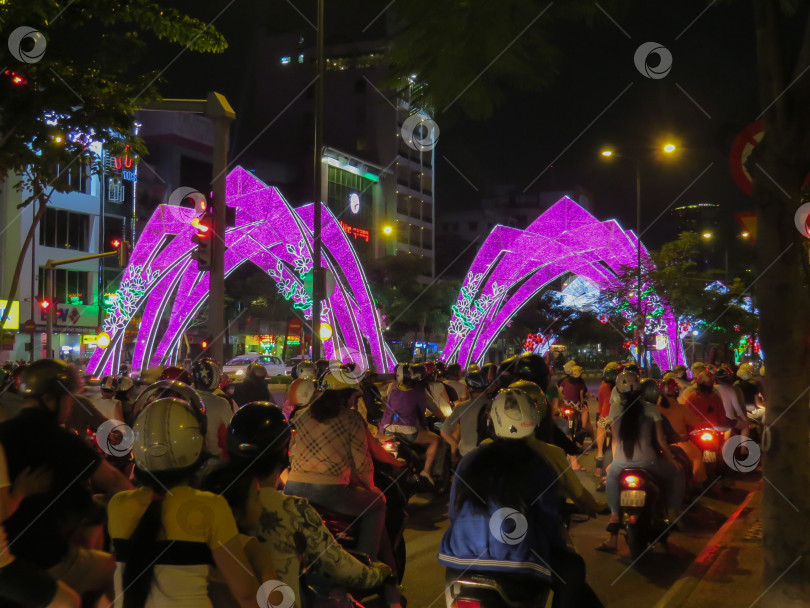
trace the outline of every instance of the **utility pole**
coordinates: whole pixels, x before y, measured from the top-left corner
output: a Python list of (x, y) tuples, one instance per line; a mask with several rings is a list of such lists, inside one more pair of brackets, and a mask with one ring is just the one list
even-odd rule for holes
[(317, 77), (315, 83), (315, 108), (314, 117), (315, 131), (314, 154), (314, 199), (313, 244), (313, 271), (312, 322), (312, 360), (317, 361), (321, 356), (320, 320), (321, 314), (321, 303), (324, 293), (323, 274), (321, 264), (322, 220), (321, 213), (323, 137), (324, 87), (324, 0), (317, 0), (317, 24), (316, 61)]
[(226, 186), (227, 160), (230, 126), (236, 114), (225, 97), (217, 92), (209, 92), (206, 100), (166, 99), (145, 105), (141, 110), (154, 111), (171, 111), (203, 114), (210, 119), (214, 127), (214, 146), (212, 162), (212, 185), (213, 197), (212, 230), (214, 237), (211, 242), (212, 246), (212, 261), (209, 276), (209, 306), (208, 329), (213, 338), (208, 348), (209, 354), (220, 363), (224, 363), (225, 312), (224, 299), (224, 262), (226, 222)]
[(641, 256), (641, 170), (640, 161), (636, 159), (636, 226), (637, 248), (637, 316), (640, 325), (639, 330), (638, 344), (639, 367), (642, 377), (645, 375), (644, 340), (645, 335), (644, 332), (645, 323), (642, 311), (642, 279)]

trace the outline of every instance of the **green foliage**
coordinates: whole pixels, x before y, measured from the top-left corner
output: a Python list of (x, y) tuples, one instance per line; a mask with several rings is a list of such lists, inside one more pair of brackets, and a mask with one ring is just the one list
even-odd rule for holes
[[(157, 86), (161, 72), (177, 54), (187, 49), (198, 52), (222, 52), (226, 47), (226, 41), (215, 29), (194, 18), (149, 0), (128, 0), (122, 3), (103, 0), (13, 0), (0, 4), (0, 21), (7, 37), (16, 27), (29, 26), (44, 34), (47, 46), (42, 59), (34, 63), (23, 63), (12, 57), (5, 42), (0, 49), (0, 64), (24, 78), (27, 83), (15, 85), (7, 75), (0, 75), (0, 92), (3, 102), (0, 112), (0, 180), (15, 172), (23, 177), (20, 187), (28, 187), (34, 193), (24, 204), (45, 193), (46, 188), (64, 192), (73, 189), (67, 178), (67, 169), (81, 163), (98, 167), (86, 147), (88, 136), (105, 145), (114, 153), (121, 153), (127, 145), (134, 156), (145, 151), (141, 141), (133, 133), (133, 112), (145, 103), (159, 98)], [(145, 68), (140, 64), (146, 50), (159, 41), (177, 45), (162, 65)], [(81, 135), (75, 141), (68, 137), (71, 133)], [(54, 125), (45, 121), (48, 116), (52, 117)], [(31, 48), (30, 40), (23, 48)]]
[(556, 74), (560, 57), (556, 36), (563, 32), (565, 21), (588, 19), (599, 11), (594, 3), (580, 0), (552, 3), (545, 0), (506, 0), (501, 2), (409, 0), (394, 7), (397, 18), (398, 29), (388, 54), (392, 67), (390, 72), (391, 88), (402, 88), (411, 74), (417, 74), (417, 82), (426, 86), (413, 87), (414, 105), (437, 112), (444, 112), (455, 103), (469, 118), (486, 119), (507, 97), (506, 87), (530, 92), (548, 84)]
[(451, 317), (450, 307), (456, 301), (462, 282), (455, 280), (440, 280), (433, 283), (421, 275), (419, 267), (414, 258), (406, 255), (389, 256), (369, 262), (366, 267), (366, 273), (379, 308), (386, 317), (388, 328), (385, 336), (389, 339), (396, 339), (408, 332), (415, 332), (428, 338), (432, 335), (444, 336)]

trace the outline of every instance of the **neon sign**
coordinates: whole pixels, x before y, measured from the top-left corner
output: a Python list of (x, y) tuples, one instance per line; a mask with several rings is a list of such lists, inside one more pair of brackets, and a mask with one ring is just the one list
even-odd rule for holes
[(370, 242), (370, 232), (367, 230), (351, 226), (347, 224), (340, 220), (340, 224), (346, 234), (352, 237), (356, 240), (358, 239), (362, 239), (366, 242)]

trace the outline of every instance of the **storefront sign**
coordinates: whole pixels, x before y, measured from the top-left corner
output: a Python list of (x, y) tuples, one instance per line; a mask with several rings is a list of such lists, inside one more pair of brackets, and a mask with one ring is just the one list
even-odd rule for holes
[[(8, 330), (15, 330), (19, 329), (19, 301), (12, 301), (7, 320), (3, 325), (3, 329)], [(0, 315), (3, 314), (7, 306), (8, 300), (0, 300)]]

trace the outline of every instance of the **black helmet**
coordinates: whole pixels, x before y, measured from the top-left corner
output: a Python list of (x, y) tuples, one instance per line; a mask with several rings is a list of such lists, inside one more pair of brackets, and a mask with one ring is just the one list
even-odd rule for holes
[(653, 379), (649, 378), (642, 381), (640, 390), (641, 398), (645, 401), (652, 404), (656, 404), (661, 395), (661, 392), (658, 383)]
[(478, 371), (476, 372), (471, 372), (466, 375), (465, 382), (467, 386), (471, 391), (480, 392), (484, 392), (490, 384), (486, 374), (482, 371)]
[(219, 387), (221, 376), (221, 369), (216, 360), (210, 357), (205, 357), (194, 362), (192, 368), (192, 375), (194, 387), (199, 390), (212, 392)]
[(626, 364), (623, 368), (623, 371), (627, 372), (631, 372), (636, 374), (640, 374), (640, 370), (638, 365), (634, 363), (628, 363), (630, 364)]
[(319, 378), (329, 369), (329, 361), (326, 359), (320, 359), (315, 363), (316, 371), (316, 377)]
[(23, 369), (21, 376), (21, 382), (20, 391), (24, 397), (37, 399), (45, 395), (59, 396), (71, 393), (79, 389), (79, 381), (75, 368), (61, 360), (43, 359), (34, 362)]
[(259, 361), (255, 361), (249, 364), (246, 372), (246, 376), (252, 378), (263, 379), (267, 377), (267, 371), (265, 367)]
[(498, 373), (501, 378), (502, 383), (507, 385), (519, 380), (527, 380), (536, 384), (543, 390), (547, 390), (549, 377), (549, 370), (545, 361), (540, 355), (532, 354), (525, 354), (511, 357), (503, 361), (498, 369)]
[(617, 378), (620, 372), (618, 368), (613, 369), (608, 369), (604, 370), (603, 375), (603, 380), (611, 383), (615, 384)]
[(259, 461), (275, 463), (279, 456), (286, 457), (288, 447), (291, 435), (291, 429), (280, 408), (273, 404), (266, 402), (252, 402), (241, 407), (233, 416), (228, 426), (227, 433), (227, 449), (230, 457), (234, 459), (255, 459)]

